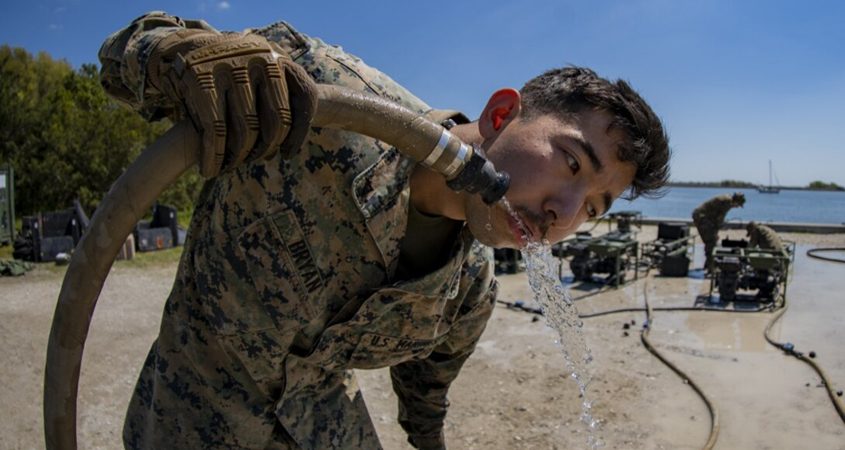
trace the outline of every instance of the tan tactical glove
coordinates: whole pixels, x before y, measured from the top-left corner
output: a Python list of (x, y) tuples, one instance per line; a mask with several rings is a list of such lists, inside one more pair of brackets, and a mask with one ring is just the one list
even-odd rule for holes
[(310, 122), (316, 107), (316, 86), (310, 76), (277, 45), (260, 36), (229, 33), (222, 34), (203, 30), (186, 29), (176, 32), (162, 40), (151, 53), (147, 67), (148, 82), (181, 106), (202, 136), (203, 147), (200, 157), (200, 173), (206, 177), (212, 177), (241, 163), (260, 157), (271, 158), (278, 150), (287, 158), (302, 145), (308, 131)]

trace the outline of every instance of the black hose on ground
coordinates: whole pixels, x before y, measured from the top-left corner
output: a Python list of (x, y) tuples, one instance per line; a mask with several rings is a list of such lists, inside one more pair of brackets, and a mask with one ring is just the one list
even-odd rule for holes
[[(782, 318), (787, 309), (786, 299), (753, 309), (732, 310), (721, 308), (701, 306), (685, 307), (660, 307), (654, 308), (649, 305), (646, 297), (646, 308), (621, 308), (584, 314), (579, 314), (579, 318), (584, 319), (620, 313), (633, 312), (646, 312), (647, 318), (644, 330), (650, 326), (650, 316), (653, 311), (697, 311), (743, 313), (754, 313), (770, 311), (777, 311), (770, 321), (764, 332), (764, 337), (769, 344), (806, 363), (812, 367), (820, 377), (822, 382), (841, 420), (845, 423), (845, 406), (842, 401), (840, 391), (836, 391), (827, 375), (819, 364), (802, 352), (796, 350), (793, 344), (788, 342), (784, 343), (773, 340), (769, 334), (775, 323)], [(539, 315), (543, 315), (542, 309), (529, 306), (520, 301), (512, 302), (497, 300), (498, 303), (506, 305), (510, 309), (519, 310)], [(681, 373), (659, 354), (654, 355), (682, 377), (686, 382), (693, 383), (690, 379)], [(575, 300), (595, 295), (604, 292), (605, 288), (578, 298)], [(649, 348), (649, 343), (643, 342), (652, 354), (653, 347)], [(693, 386), (697, 392), (700, 390)], [(705, 399), (705, 404), (710, 401)], [(708, 409), (712, 408), (708, 403)], [(647, 341), (647, 331), (645, 337)]]
[(802, 352), (796, 350), (793, 344), (788, 342), (784, 343), (773, 340), (769, 334), (771, 329), (776, 322), (782, 318), (786, 311), (788, 306), (784, 298), (783, 306), (772, 318), (768, 324), (764, 332), (764, 336), (768, 343), (777, 348), (811, 366), (820, 377), (823, 384), (841, 420), (845, 423), (845, 407), (841, 399), (834, 390), (832, 384), (824, 371), (814, 360), (807, 356)]
[(824, 248), (820, 247), (807, 250), (806, 254), (810, 257), (831, 262), (845, 263), (845, 259), (836, 258), (818, 255), (817, 253), (828, 252), (845, 252), (845, 248), (841, 247), (836, 247)]
[[(710, 415), (710, 430), (707, 441), (702, 449), (711, 450), (715, 445), (719, 431), (719, 420), (718, 411), (713, 403), (699, 386), (686, 373), (660, 353), (652, 344), (648, 337), (652, 322), (652, 312), (656, 309), (649, 306), (647, 294), (648, 280), (645, 279), (643, 291), (644, 295), (645, 308), (623, 308), (591, 314), (579, 314), (579, 318), (588, 318), (622, 312), (646, 312), (646, 319), (641, 332), (641, 340), (646, 349), (673, 371), (682, 379), (684, 383), (689, 385), (704, 402)], [(529, 306), (520, 301), (510, 302), (497, 299), (498, 303), (503, 304), (510, 308), (543, 316), (543, 309)], [(664, 307), (656, 310), (673, 311), (719, 311), (724, 312), (729, 310), (717, 308), (693, 307)], [(747, 312), (759, 312), (769, 306)], [(594, 295), (599, 292), (589, 294)]]
[(648, 337), (652, 324), (652, 309), (648, 301), (647, 289), (648, 285), (647, 280), (643, 289), (644, 302), (646, 307), (646, 321), (641, 331), (641, 340), (646, 349), (672, 370), (687, 384), (695, 391), (704, 402), (710, 415), (710, 431), (708, 439), (702, 449), (709, 450), (714, 447), (717, 439), (720, 427), (718, 411), (713, 403), (707, 396), (698, 384), (682, 370), (659, 352), (652, 344)]
[[(720, 312), (737, 313), (755, 313), (773, 310), (774, 309), (772, 305), (760, 306), (754, 309), (745, 309), (741, 310), (702, 306), (698, 307), (661, 307), (651, 308), (652, 311), (672, 311), (670, 312), (687, 311), (689, 312), (694, 311)], [(579, 314), (579, 318), (591, 318), (618, 313), (631, 312), (647, 312), (647, 308), (622, 308), (618, 309), (608, 310), (585, 314)]]
[[(645, 347), (662, 362), (675, 372), (698, 393), (705, 403), (711, 415), (711, 432), (704, 449), (709, 450), (714, 446), (719, 431), (718, 412), (704, 393), (693, 380), (658, 352), (649, 341), (648, 336), (652, 321), (651, 316), (653, 311), (698, 311), (744, 313), (754, 313), (768, 311), (776, 311), (766, 327), (764, 333), (764, 337), (769, 344), (806, 363), (812, 367), (819, 376), (841, 420), (845, 423), (845, 407), (841, 399), (841, 391), (836, 392), (830, 380), (820, 365), (811, 358), (796, 349), (792, 343), (776, 341), (770, 337), (770, 331), (774, 324), (782, 318), (788, 307), (785, 296), (781, 302), (776, 302), (753, 309), (741, 310), (710, 307), (662, 307), (654, 308), (648, 303), (646, 278), (644, 292), (645, 308), (621, 308), (585, 314), (579, 314), (579, 318), (584, 319), (625, 312), (646, 312), (646, 320), (641, 333), (641, 339)], [(821, 252), (845, 252), (845, 248), (815, 248), (807, 251), (807, 256), (831, 262), (845, 263), (845, 260), (817, 255)], [(543, 315), (542, 309), (529, 306), (520, 301), (512, 302), (497, 300), (498, 303), (503, 304), (510, 308), (539, 315)], [(575, 301), (594, 296), (605, 291), (607, 287), (598, 290), (573, 299)]]
[[(681, 307), (652, 307), (651, 311), (672, 312), (678, 312), (682, 311), (691, 312), (701, 311), (708, 312), (741, 313), (755, 313), (771, 311), (777, 308), (771, 304), (764, 306), (759, 306), (753, 309), (729, 309), (703, 306)], [(647, 312), (647, 309), (643, 307), (632, 307), (630, 308), (621, 308), (601, 311), (590, 313), (579, 314), (579, 318), (584, 319), (593, 318), (608, 315), (631, 312)], [(515, 301), (497, 300), (497, 303), (501, 304), (509, 308), (538, 315), (543, 315), (541, 308), (529, 306), (524, 302), (519, 300)], [(589, 294), (595, 296), (598, 292)]]

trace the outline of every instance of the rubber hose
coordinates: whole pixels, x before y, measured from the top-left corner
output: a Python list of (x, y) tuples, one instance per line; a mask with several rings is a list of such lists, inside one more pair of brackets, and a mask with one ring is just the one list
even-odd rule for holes
[(818, 255), (817, 253), (826, 252), (845, 252), (845, 248), (813, 248), (806, 251), (807, 256), (814, 258), (832, 262), (845, 263), (844, 259), (830, 257)]
[(182, 122), (177, 124), (144, 151), (114, 184), (97, 209), (89, 228), (74, 251), (62, 285), (55, 311), (48, 346), (44, 390), (44, 421), (46, 448), (51, 449), (76, 449), (76, 407), (82, 354), (90, 323), (99, 294), (115, 258), (135, 224), (140, 220), (161, 191), (197, 162), (201, 140), (189, 122)]
[(652, 309), (648, 301), (647, 290), (647, 282), (643, 291), (646, 310), (646, 322), (641, 332), (641, 340), (646, 349), (672, 370), (687, 384), (695, 391), (704, 402), (711, 416), (710, 431), (707, 440), (702, 448), (704, 450), (711, 450), (715, 445), (720, 429), (718, 411), (715, 406), (700, 387), (681, 369), (661, 354), (651, 343), (648, 336), (653, 323), (651, 318), (652, 314)]
[[(197, 162), (201, 143), (200, 138), (189, 122), (179, 122), (145, 150), (116, 181), (98, 208), (89, 228), (75, 250), (64, 279), (55, 310), (47, 351), (44, 391), (44, 424), (46, 447), (50, 449), (77, 449), (76, 429), (78, 385), (83, 351), (91, 320), (99, 294), (114, 260), (129, 233), (163, 190)], [(444, 128), (407, 109), (383, 98), (335, 86), (318, 85), (318, 106), (311, 126), (341, 128), (378, 139), (399, 149), (408, 156), (419, 161), (426, 157), (441, 137)], [(431, 166), (436, 170), (449, 164), (447, 152)], [(456, 139), (450, 139), (450, 145), (455, 145)]]
[(842, 401), (834, 391), (832, 384), (823, 369), (813, 360), (802, 353), (796, 351), (790, 346), (776, 341), (770, 337), (770, 331), (776, 322), (782, 318), (786, 311), (788, 306), (784, 297), (783, 306), (769, 322), (764, 332), (764, 336), (767, 342), (773, 346), (784, 351), (811, 366), (817, 373), (820, 377), (829, 397), (841, 420), (845, 423), (845, 406)]

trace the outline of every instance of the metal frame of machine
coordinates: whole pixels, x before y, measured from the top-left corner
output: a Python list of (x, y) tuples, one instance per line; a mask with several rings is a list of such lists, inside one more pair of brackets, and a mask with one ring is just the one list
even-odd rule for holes
[(714, 269), (711, 279), (709, 296), (713, 298), (714, 291), (718, 290), (720, 301), (755, 301), (763, 303), (775, 302), (780, 299), (785, 299), (791, 263), (794, 256), (794, 243), (787, 243), (785, 251), (747, 247), (748, 240), (732, 240), (726, 239), (713, 251)]
[(684, 223), (676, 222), (659, 222), (657, 239), (642, 244), (641, 250), (643, 259), (648, 261), (649, 267), (658, 269), (661, 276), (684, 277), (688, 275), (690, 263), (692, 262), (694, 255), (695, 236), (690, 236), (690, 226)]
[[(638, 279), (639, 252), (639, 243), (636, 238), (636, 232), (631, 229), (632, 225), (640, 226), (642, 214), (638, 211), (621, 211), (607, 215), (609, 230), (615, 220), (617, 228), (601, 236), (593, 237), (588, 232), (582, 233), (576, 233), (576, 237), (562, 242), (553, 248), (553, 254), (561, 259), (560, 274), (562, 276), (563, 267), (562, 260), (571, 257), (570, 267), (576, 280), (587, 282), (597, 282), (592, 276), (597, 273), (604, 273), (609, 274), (601, 281), (605, 284), (612, 285), (617, 288), (629, 281), (634, 281)], [(633, 280), (626, 280), (626, 272), (633, 269), (634, 273)]]

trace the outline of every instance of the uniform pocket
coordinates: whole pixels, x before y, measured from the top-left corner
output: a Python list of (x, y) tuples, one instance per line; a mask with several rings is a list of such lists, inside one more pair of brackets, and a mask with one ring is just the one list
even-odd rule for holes
[(285, 387), (284, 364), (285, 359), (288, 355), (288, 349), (293, 339), (293, 333), (284, 335), (274, 328), (262, 330), (258, 330), (231, 335), (220, 336), (219, 339), (224, 350), (234, 359), (241, 363), (250, 380), (265, 397), (272, 403), (279, 399)]

